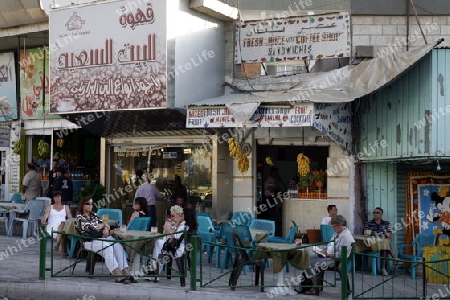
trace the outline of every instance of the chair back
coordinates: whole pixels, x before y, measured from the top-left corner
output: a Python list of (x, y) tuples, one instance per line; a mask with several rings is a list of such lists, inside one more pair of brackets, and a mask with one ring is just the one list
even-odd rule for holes
[[(239, 235), (240, 234), (235, 233), (234, 232), (232, 236), (233, 242), (233, 246), (241, 248), (248, 248), (243, 244), (242, 240)], [(248, 262), (250, 261), (250, 257), (245, 249), (235, 249), (237, 250), (236, 252), (240, 254), (244, 262)], [(237, 226), (241, 226), (243, 225), (239, 225)]]
[(118, 224), (119, 228), (122, 224), (122, 210), (118, 209), (106, 208), (99, 208), (97, 212), (97, 215), (101, 218), (103, 214), (107, 214), (109, 220), (113, 220), (118, 222)]
[(41, 200), (33, 199), (35, 200), (31, 200), (26, 204), (25, 209), (29, 211), (28, 218), (26, 218), (30, 221), (33, 221), (41, 219), (44, 216), (46, 208), (46, 202), (45, 200)]
[(220, 229), (220, 234), (219, 234), (221, 239), (224, 239), (224, 244), (227, 246), (234, 246), (233, 237), (234, 230), (232, 225), (229, 223), (223, 223)]
[(10, 201), (10, 202), (15, 203), (24, 204), (26, 203), (22, 200), (21, 195), (20, 193), (15, 193), (11, 196)]
[(289, 232), (286, 238), (286, 243), (291, 244), (293, 243), (295, 237), (295, 233), (296, 234), (298, 230), (298, 226), (295, 225), (291, 227)]
[(254, 218), (253, 214), (251, 212), (241, 211), (236, 211), (238, 212), (234, 212), (231, 218), (231, 222), (235, 225), (249, 225), (250, 223)]
[(265, 230), (270, 232), (270, 237), (274, 237), (275, 231), (275, 222), (271, 220), (259, 219), (255, 219), (250, 222), (249, 227), (252, 228), (261, 230)]
[(325, 225), (321, 224), (320, 227), (321, 240), (324, 242), (330, 242), (335, 232), (334, 227), (331, 225)]
[(151, 217), (137, 217), (133, 219), (132, 219), (130, 223), (127, 228), (127, 230), (135, 230), (148, 231), (151, 221)]
[(422, 252), (423, 246), (434, 246), (435, 244), (436, 239), (436, 235), (432, 234), (417, 234), (413, 242), (413, 244), (416, 244), (417, 246), (416, 252), (415, 255), (417, 257), (422, 257)]
[(211, 219), (207, 216), (201, 215), (197, 215), (197, 225), (198, 225), (197, 229), (197, 233), (213, 233), (215, 230)]
[(35, 200), (42, 200), (46, 201), (46, 205), (49, 206), (47, 205), (51, 205), (52, 199), (48, 197), (36, 197)]
[(249, 226), (243, 225), (236, 225), (234, 228), (234, 233), (238, 235), (243, 245), (245, 245), (241, 247), (248, 248), (254, 248), (255, 244), (255, 242), (253, 238), (252, 237)]
[(199, 216), (204, 216), (209, 217), (212, 221), (212, 217), (210, 213), (202, 212), (196, 212), (196, 216), (198, 217)]

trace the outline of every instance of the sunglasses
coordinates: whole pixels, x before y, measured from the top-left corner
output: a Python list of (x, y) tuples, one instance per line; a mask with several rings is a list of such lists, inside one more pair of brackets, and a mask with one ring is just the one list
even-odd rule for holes
[(83, 205), (93, 205), (93, 203), (91, 202), (87, 202)]

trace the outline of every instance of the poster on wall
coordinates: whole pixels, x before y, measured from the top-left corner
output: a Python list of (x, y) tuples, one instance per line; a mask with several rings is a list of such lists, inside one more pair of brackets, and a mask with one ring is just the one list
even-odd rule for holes
[(11, 194), (20, 192), (20, 155), (15, 154), (11, 154), (9, 161), (9, 183), (8, 185), (9, 189), (9, 193)]
[(291, 17), (252, 21), (244, 21), (236, 25), (236, 34), (235, 63), (239, 64), (243, 63), (260, 62), (281, 62), (303, 60), (313, 60), (325, 58), (350, 57), (351, 53), (350, 28), (350, 17), (348, 12), (341, 12), (330, 14), (318, 15), (299, 17)]
[(56, 119), (61, 118), (57, 115), (51, 116), (49, 113), (49, 95), (50, 91), (49, 78), (49, 59), (48, 52), (43, 48), (37, 48), (33, 49), (20, 50), (20, 59), (19, 63), (20, 69), (20, 84), (21, 108), (20, 106), (21, 119), (28, 120), (49, 119)]
[(120, 1), (96, 3), (50, 11), (50, 23), (51, 113), (63, 114), (76, 112), (166, 108), (166, 1)]
[(16, 119), (17, 119), (16, 90), (16, 82), (15, 61), (13, 53), (0, 53), (0, 122), (10, 121)]

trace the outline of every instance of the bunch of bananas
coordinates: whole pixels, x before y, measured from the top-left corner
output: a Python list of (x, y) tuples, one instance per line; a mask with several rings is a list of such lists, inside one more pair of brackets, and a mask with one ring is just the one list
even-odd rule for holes
[(229, 138), (231, 139), (228, 139), (229, 151), (229, 155), (234, 158), (238, 157), (238, 156), (241, 151), (239, 142), (235, 141), (233, 138)]
[(243, 153), (245, 152), (240, 151), (238, 155), (238, 168), (242, 174), (246, 173), (249, 167), (249, 161), (248, 157)]
[(299, 175), (304, 176), (308, 174), (310, 170), (310, 162), (309, 158), (301, 153), (297, 155), (298, 171)]
[(63, 147), (64, 145), (64, 139), (61, 138), (56, 140), (58, 141), (56, 143), (58, 148), (59, 147)]
[(20, 137), (20, 139), (14, 142), (13, 151), (16, 154), (20, 154), (20, 153), (24, 146), (24, 142)]
[(265, 158), (266, 163), (270, 166), (274, 166), (274, 162), (273, 164), (271, 157), (269, 156)]
[(49, 154), (50, 149), (50, 145), (43, 140), (40, 140), (38, 144), (38, 152), (39, 156), (43, 157), (48, 154)]

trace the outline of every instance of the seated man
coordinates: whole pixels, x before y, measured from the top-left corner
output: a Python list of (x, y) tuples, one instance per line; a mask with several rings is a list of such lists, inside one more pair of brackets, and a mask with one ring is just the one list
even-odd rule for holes
[[(386, 238), (391, 239), (392, 235), (392, 229), (389, 222), (382, 219), (383, 209), (379, 207), (375, 207), (373, 214), (374, 218), (371, 220), (366, 222), (364, 226), (364, 230), (371, 230), (371, 235), (380, 238)], [(384, 259), (388, 253), (395, 259), (395, 256), (391, 248), (388, 250), (380, 250), (381, 262), (381, 273), (384, 277), (388, 275), (386, 268), (386, 259)]]
[(338, 211), (336, 205), (328, 205), (327, 207), (328, 215), (322, 219), (321, 225), (330, 225), (331, 218), (336, 215), (337, 215)]
[[(330, 222), (334, 229), (335, 233), (332, 238), (333, 242), (328, 243), (326, 248), (312, 254), (311, 259), (311, 269), (306, 271), (306, 272), (311, 278), (313, 285), (318, 285), (320, 280), (316, 277), (323, 278), (324, 271), (330, 267), (333, 267), (335, 262), (334, 259), (341, 257), (342, 247), (347, 246), (347, 256), (350, 256), (352, 245), (355, 241), (351, 233), (346, 227), (347, 223), (346, 219), (341, 215), (337, 215), (332, 217)], [(310, 295), (319, 295), (320, 289), (316, 287), (305, 291), (304, 293)]]

